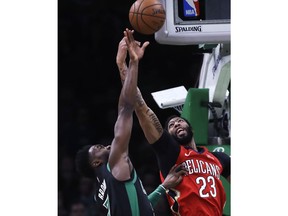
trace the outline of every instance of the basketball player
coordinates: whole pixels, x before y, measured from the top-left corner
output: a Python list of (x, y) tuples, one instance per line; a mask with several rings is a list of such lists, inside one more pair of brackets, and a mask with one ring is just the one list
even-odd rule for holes
[(118, 110), (118, 117), (114, 129), (114, 138), (110, 147), (99, 144), (91, 146), (86, 146), (77, 152), (76, 159), (76, 167), (78, 172), (85, 176), (97, 179), (97, 190), (95, 197), (98, 203), (107, 208), (107, 215), (116, 216), (153, 216), (154, 214), (151, 203), (157, 202), (158, 195), (165, 194), (165, 190), (178, 184), (182, 179), (182, 175), (186, 174), (186, 171), (180, 167), (180, 172), (176, 166), (173, 167), (165, 180), (148, 198), (140, 180), (129, 158), (128, 152), (129, 142), (131, 134), (133, 119), (133, 114), (136, 100), (138, 69), (139, 58), (134, 49), (139, 47), (135, 42), (131, 31), (127, 29), (124, 32), (124, 39), (130, 58), (129, 65), (129, 69), (119, 97)]
[[(154, 112), (148, 107), (143, 98), (139, 89), (137, 89), (137, 102), (135, 110), (138, 119), (147, 140), (153, 147), (157, 156), (160, 170), (160, 177), (162, 182), (170, 170), (175, 164), (183, 164), (188, 170), (188, 175), (183, 176), (183, 181), (176, 187), (168, 191), (167, 196), (173, 214), (179, 216), (222, 216), (224, 207), (226, 200), (226, 196), (224, 188), (220, 179), (220, 175), (224, 176), (230, 183), (230, 157), (224, 153), (220, 152), (209, 152), (206, 147), (197, 147), (193, 137), (193, 130), (189, 122), (185, 119), (178, 116), (173, 116), (167, 119), (164, 130), (162, 126)], [(125, 60), (127, 53), (127, 47), (122, 40), (119, 44), (116, 62), (119, 70), (121, 79), (123, 84), (128, 69)], [(145, 49), (138, 47), (138, 51), (140, 50), (143, 57)]]

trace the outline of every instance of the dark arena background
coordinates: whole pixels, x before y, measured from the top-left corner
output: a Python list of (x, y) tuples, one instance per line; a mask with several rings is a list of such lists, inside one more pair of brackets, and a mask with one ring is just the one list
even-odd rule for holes
[[(97, 143), (110, 144), (113, 138), (114, 124), (117, 117), (117, 107), (121, 84), (116, 63), (116, 55), (119, 41), (123, 38), (123, 31), (126, 27), (131, 28), (128, 16), (129, 10), (134, 1), (125, 1), (113, 0), (107, 1), (85, 0), (58, 0), (58, 7), (58, 215), (64, 216), (89, 215), (102, 215), (93, 205), (93, 182), (78, 175), (75, 170), (74, 161), (76, 151), (84, 145)], [(153, 35), (141, 35), (135, 31), (134, 38), (142, 42), (151, 41), (140, 63), (138, 85), (147, 103), (154, 111), (163, 125), (167, 116), (177, 113), (174, 109), (160, 109), (151, 96), (151, 92), (184, 85), (186, 89), (197, 86), (203, 55), (196, 45), (177, 46), (157, 44)], [(147, 142), (135, 116), (130, 146), (131, 159), (148, 193), (152, 191), (160, 183), (155, 155)], [(166, 216), (170, 215), (166, 201), (163, 199), (156, 208), (156, 216)]]

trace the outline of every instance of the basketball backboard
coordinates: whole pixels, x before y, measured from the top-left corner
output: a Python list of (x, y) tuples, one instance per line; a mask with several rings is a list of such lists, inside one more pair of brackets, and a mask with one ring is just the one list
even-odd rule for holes
[(157, 104), (161, 109), (172, 108), (176, 109), (179, 113), (181, 113), (183, 105), (185, 102), (187, 94), (187, 91), (185, 87), (183, 86), (177, 86), (179, 87), (175, 87), (159, 91), (151, 93), (151, 94), (153, 97), (153, 98)]
[(166, 11), (166, 21), (160, 30), (155, 33), (155, 40), (161, 44), (181, 45), (200, 44), (207, 44), (230, 43), (230, 0), (213, 0), (215, 1), (207, 0), (162, 0), (162, 2)]

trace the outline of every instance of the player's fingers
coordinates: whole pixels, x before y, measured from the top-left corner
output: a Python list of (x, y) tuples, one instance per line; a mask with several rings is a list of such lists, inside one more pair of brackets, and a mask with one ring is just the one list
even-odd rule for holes
[(143, 50), (147, 49), (145, 48), (151, 43), (147, 41), (143, 43), (145, 44), (142, 45)]
[(126, 42), (124, 37), (122, 41), (121, 39), (121, 42), (119, 44), (120, 47), (126, 46)]
[(184, 169), (185, 169), (183, 165), (181, 163), (179, 166), (178, 164), (175, 168), (175, 172), (178, 172)]
[(127, 28), (125, 29), (126, 35), (128, 38), (130, 42), (131, 34), (131, 30), (130, 30)]
[(125, 39), (126, 46), (127, 44), (127, 50), (129, 46), (129, 41), (128, 37), (125, 36), (124, 40)]
[[(131, 32), (127, 27), (125, 31), (124, 30), (124, 34), (127, 38), (129, 43), (130, 41), (131, 43)], [(127, 40), (126, 43), (127, 45)]]
[(133, 31), (129, 30), (129, 39), (132, 43), (134, 41), (134, 37), (132, 32)]
[(174, 182), (174, 187), (178, 185), (182, 180), (182, 177), (178, 177)]
[(184, 175), (187, 175), (188, 173), (185, 169), (184, 170), (180, 170), (180, 171), (175, 174), (180, 177)]
[(127, 45), (125, 39), (124, 39), (119, 46), (121, 47), (125, 47), (123, 48), (127, 47)]
[(135, 39), (135, 43), (139, 46), (141, 45), (141, 42), (140, 42), (136, 40)]
[(176, 182), (178, 184), (182, 181), (183, 177), (182, 179), (182, 175), (181, 177), (180, 175)]
[(176, 168), (177, 169), (181, 170), (180, 169), (182, 168), (179, 169), (179, 165), (175, 164), (170, 170), (169, 172), (177, 172)]
[(123, 41), (120, 45), (119, 43), (118, 49), (122, 49), (127, 50), (127, 45), (125, 40), (123, 40)]
[(184, 175), (188, 174), (187, 173), (187, 169), (185, 168), (186, 167), (181, 164), (177, 166), (175, 171), (176, 171), (177, 176)]
[(127, 41), (128, 37), (127, 33), (128, 32), (124, 31), (124, 37), (123, 38), (125, 42)]

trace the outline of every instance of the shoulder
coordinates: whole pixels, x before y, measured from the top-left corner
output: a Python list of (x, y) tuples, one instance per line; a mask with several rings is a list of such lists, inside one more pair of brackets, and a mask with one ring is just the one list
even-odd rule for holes
[(230, 163), (230, 156), (229, 156), (226, 154), (222, 152), (213, 152), (209, 151), (207, 147), (203, 146), (199, 146), (201, 147), (197, 147), (197, 148), (200, 153), (207, 154), (211, 154), (219, 160), (222, 165), (227, 164), (225, 163)]
[(152, 146), (157, 148), (157, 146), (163, 146), (163, 145), (167, 146), (166, 144), (168, 143), (170, 146), (170, 142), (171, 143), (175, 145), (177, 145), (177, 144), (173, 137), (172, 137), (165, 129), (159, 139), (155, 142), (154, 142)]
[(159, 139), (152, 145), (158, 145), (163, 143), (170, 142), (172, 137), (171, 136), (166, 130), (163, 130), (163, 132)]
[(209, 152), (212, 154), (219, 160), (220, 160), (221, 164), (223, 162), (228, 163), (229, 162), (230, 164), (230, 156), (229, 156), (223, 152)]
[(164, 130), (160, 138), (152, 145), (154, 149), (154, 150), (158, 151), (162, 151), (166, 152), (175, 151), (178, 153), (179, 153), (180, 149), (179, 145), (169, 133), (165, 130)]
[(226, 154), (222, 152), (209, 152), (212, 154), (219, 160), (223, 168), (223, 170), (222, 175), (227, 178), (229, 175), (230, 177), (230, 170), (231, 160), (230, 156), (229, 156)]

